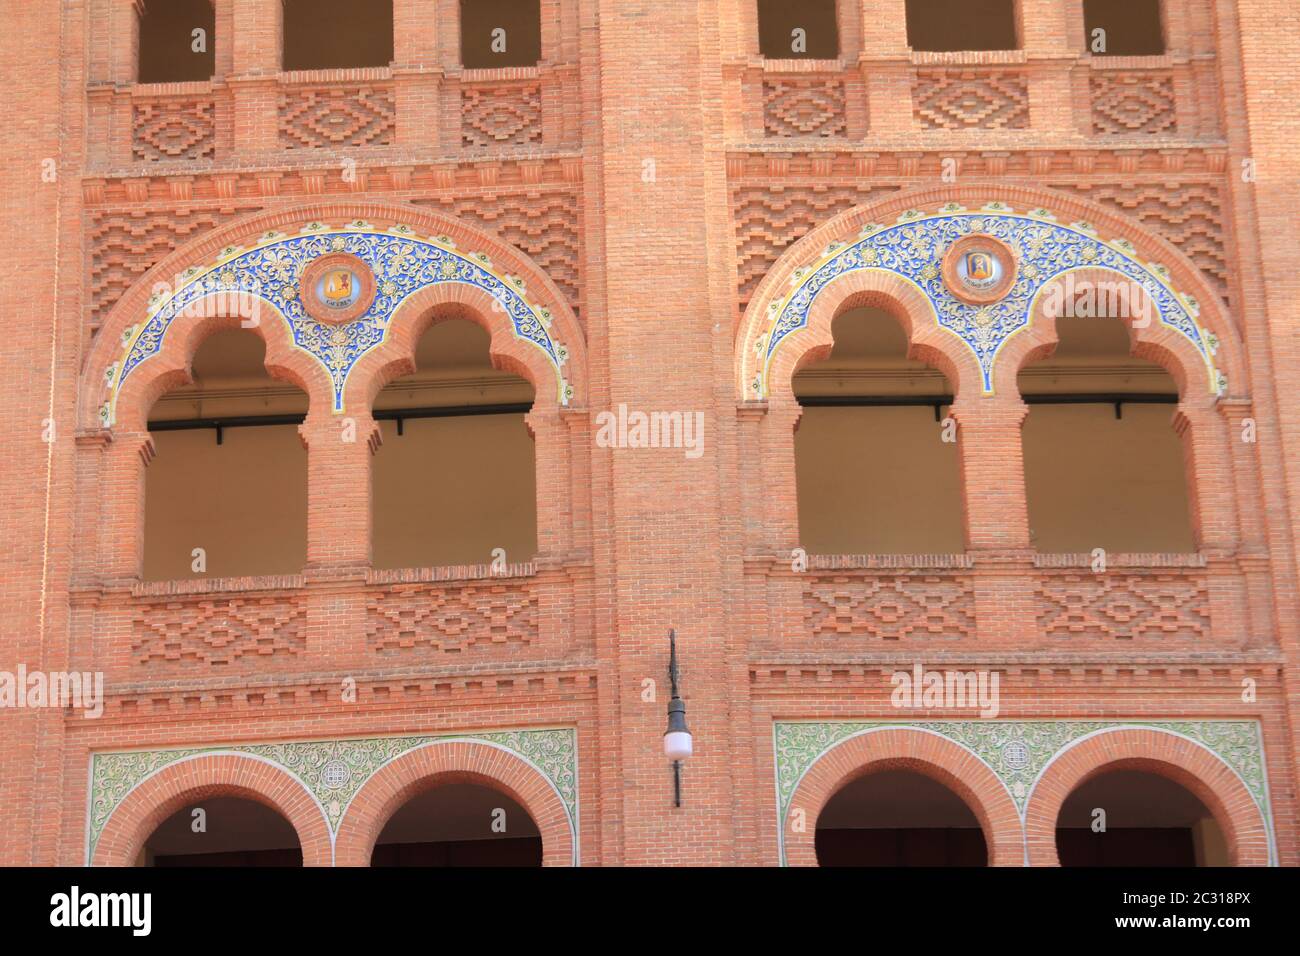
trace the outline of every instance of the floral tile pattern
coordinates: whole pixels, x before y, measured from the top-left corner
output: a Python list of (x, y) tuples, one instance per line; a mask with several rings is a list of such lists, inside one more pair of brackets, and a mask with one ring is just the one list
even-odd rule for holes
[[(1199, 306), (1195, 299), (1171, 288), (1166, 266), (1138, 261), (1134, 247), (1124, 239), (1102, 240), (1088, 223), (1061, 224), (1048, 209), (1019, 213), (996, 201), (976, 212), (954, 203), (942, 206), (936, 214), (910, 209), (893, 225), (868, 224), (854, 242), (830, 244), (817, 261), (793, 272), (791, 293), (769, 305), (770, 331), (758, 340), (757, 371), (749, 382), (755, 399), (768, 395), (768, 374), (775, 352), (791, 334), (807, 326), (810, 309), (820, 292), (842, 275), (861, 269), (890, 271), (914, 284), (930, 301), (937, 323), (963, 340), (978, 360), (986, 394), (993, 390), (993, 369), (999, 350), (1013, 334), (1029, 324), (1036, 297), (1054, 279), (1078, 268), (1106, 268), (1139, 285), (1154, 300), (1159, 322), (1184, 335), (1205, 360), (1211, 391), (1222, 391), (1225, 384), (1212, 363), (1217, 341), (1197, 324)], [(969, 305), (951, 294), (943, 281), (941, 263), (950, 245), (972, 233), (991, 235), (1010, 246), (1019, 264), (1014, 284), (1005, 298), (987, 305)]]
[[(176, 288), (151, 298), (146, 322), (128, 329), (123, 337), (123, 358), (108, 369), (109, 397), (99, 415), (105, 426), (114, 423), (116, 399), (124, 383), (139, 366), (161, 350), (166, 334), (175, 322), (217, 306), (203, 300), (210, 296), (260, 300), (276, 320), (286, 322), (296, 345), (320, 361), (333, 382), (335, 414), (341, 413), (347, 376), (358, 360), (385, 340), (395, 311), (410, 295), (438, 283), (463, 283), (488, 292), (511, 321), (516, 335), (541, 350), (555, 369), (558, 402), (566, 405), (572, 393), (561, 372), (568, 350), (550, 336), (551, 314), (545, 307), (529, 303), (522, 279), (498, 274), (486, 254), (459, 251), (448, 237), (423, 238), (404, 225), (383, 232), (361, 221), (337, 229), (313, 222), (293, 237), (275, 232), (264, 234), (252, 248), (228, 247), (213, 265), (189, 268), (177, 278)], [(304, 269), (320, 256), (342, 251), (359, 257), (373, 271), (378, 289), (372, 304), (357, 320), (341, 325), (326, 324), (310, 317), (299, 296), (299, 279)]]
[(325, 812), (332, 834), (336, 833), (349, 802), (381, 767), (404, 754), (429, 743), (462, 740), (481, 741), (501, 747), (530, 762), (554, 786), (567, 811), (576, 846), (578, 826), (576, 729), (563, 728), (478, 733), (384, 737), (93, 754), (91, 763), (90, 808), (87, 859), (91, 858), (105, 823), (127, 795), (146, 778), (170, 764), (197, 755), (218, 752), (247, 754), (263, 758), (297, 778), (317, 798)]
[(1023, 818), (1033, 785), (1050, 761), (1075, 741), (1094, 733), (1132, 727), (1158, 729), (1187, 737), (1208, 748), (1237, 773), (1255, 801), (1270, 830), (1272, 825), (1261, 728), (1254, 720), (1224, 720), (1157, 722), (964, 720), (939, 722), (839, 721), (778, 722), (774, 724), (778, 834), (784, 864), (784, 826), (795, 791), (806, 772), (827, 751), (851, 737), (881, 728), (912, 729), (936, 733), (974, 753), (1002, 780)]

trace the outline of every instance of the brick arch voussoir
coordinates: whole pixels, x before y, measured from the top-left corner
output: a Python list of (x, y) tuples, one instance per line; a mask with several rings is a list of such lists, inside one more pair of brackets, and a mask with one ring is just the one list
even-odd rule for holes
[(143, 781), (126, 795), (108, 819), (97, 841), (91, 863), (98, 866), (132, 866), (148, 838), (164, 820), (190, 803), (215, 797), (236, 797), (254, 800), (281, 814), (297, 832), (305, 866), (330, 866), (332, 862), (331, 837), (322, 809), (302, 783), (286, 771), (267, 762), (242, 754), (223, 753), (198, 756), (173, 763)]
[(816, 866), (815, 822), (830, 799), (844, 787), (862, 777), (885, 770), (904, 769), (921, 773), (950, 789), (967, 804), (979, 822), (984, 835), (990, 866), (1020, 866), (1024, 862), (1023, 837), (1019, 814), (1004, 784), (975, 754), (950, 739), (925, 731), (909, 728), (896, 728), (866, 732), (841, 742), (819, 758), (802, 778), (790, 802), (790, 814), (802, 809), (806, 823), (802, 833), (792, 832), (791, 819), (783, 820), (786, 860), (792, 866)]
[[(1154, 301), (1141, 289), (1142, 298), (1152, 317), (1146, 325), (1125, 321), (1124, 326), (1129, 336), (1131, 355), (1161, 365), (1174, 379), (1182, 401), (1189, 405), (1208, 407), (1214, 403), (1215, 397), (1203, 358), (1183, 335), (1154, 318)], [(995, 391), (1016, 393), (1018, 374), (1027, 366), (1051, 355), (1059, 342), (1057, 318), (1048, 307), (1047, 296), (1040, 296), (1034, 308), (1030, 324), (1015, 333), (1003, 346), (994, 373)], [(1075, 283), (1115, 281), (1119, 274), (1106, 268), (1075, 269), (1071, 274)]]
[(1094, 778), (1116, 770), (1139, 770), (1160, 775), (1184, 787), (1196, 796), (1212, 814), (1223, 833), (1233, 866), (1265, 866), (1270, 860), (1268, 828), (1252, 796), (1237, 775), (1221, 759), (1206, 748), (1181, 736), (1159, 730), (1142, 728), (1108, 731), (1085, 739), (1065, 750), (1045, 769), (1034, 786), (1026, 810), (1026, 843), (1030, 866), (1060, 866), (1056, 846), (1056, 823), (1065, 800), (1080, 786)]
[(564, 803), (544, 776), (520, 757), (504, 749), (477, 741), (450, 741), (432, 743), (397, 757), (374, 774), (349, 803), (338, 831), (335, 859), (338, 866), (368, 866), (377, 840), (386, 823), (401, 806), (424, 791), (448, 783), (475, 783), (503, 792), (526, 810), (541, 834), (544, 866), (567, 866), (575, 863), (575, 841)]
[(792, 389), (793, 377), (800, 370), (828, 356), (834, 343), (833, 324), (838, 317), (855, 308), (870, 307), (883, 309), (898, 323), (909, 343), (909, 356), (924, 362), (944, 374), (956, 394), (979, 394), (982, 384), (978, 363), (964, 343), (935, 323), (933, 308), (924, 294), (906, 280), (884, 270), (859, 270), (841, 275), (827, 285), (811, 305), (807, 326), (792, 334), (774, 358), (769, 374), (771, 401), (775, 404), (787, 404), (794, 401)]
[(450, 238), (460, 251), (486, 253), (496, 273), (516, 276), (524, 281), (528, 301), (546, 308), (552, 313), (551, 336), (569, 350), (564, 374), (574, 389), (573, 405), (585, 402), (587, 382), (585, 333), (567, 300), (543, 268), (530, 257), (477, 225), (430, 209), (397, 202), (330, 199), (290, 205), (236, 219), (189, 241), (162, 259), (132, 284), (109, 312), (85, 359), (79, 391), (79, 425), (84, 428), (99, 428), (98, 410), (106, 395), (106, 369), (121, 358), (123, 332), (144, 320), (149, 299), (157, 283), (170, 283), (192, 265), (206, 266), (215, 261), (220, 251), (231, 245), (247, 245), (269, 231), (295, 232), (309, 222), (320, 221), (336, 227), (360, 219), (382, 228), (400, 224), (409, 226), (419, 235)]
[[(489, 334), (489, 357), (494, 368), (513, 373), (527, 380), (534, 389), (536, 410), (559, 409), (556, 369), (541, 349), (515, 334), (512, 322), (495, 304), (493, 297), (480, 288), (460, 283), (440, 283), (421, 290), (410, 297), (396, 310), (384, 342), (361, 358), (349, 376), (345, 401), (346, 407), (371, 407), (380, 390), (392, 381), (416, 371), (415, 354), (422, 336), (433, 324), (454, 319), (468, 320), (483, 328)], [(566, 363), (562, 370), (566, 377), (570, 366)]]
[(813, 263), (832, 242), (854, 242), (868, 222), (893, 223), (902, 212), (912, 209), (936, 210), (942, 205), (954, 201), (974, 210), (991, 201), (1001, 201), (1020, 212), (1036, 208), (1048, 209), (1063, 223), (1086, 221), (1096, 228), (1103, 240), (1124, 239), (1133, 244), (1136, 258), (1143, 263), (1159, 262), (1168, 268), (1171, 286), (1196, 298), (1200, 305), (1199, 323), (1220, 340), (1215, 364), (1227, 374), (1230, 383), (1245, 381), (1245, 368), (1239, 333), (1222, 300), (1192, 260), (1169, 242), (1133, 218), (1083, 197), (1031, 184), (973, 180), (965, 183), (922, 187), (891, 194), (836, 215), (789, 246), (756, 287), (737, 329), (735, 364), (737, 390), (740, 400), (751, 399), (747, 370), (758, 339), (768, 328), (769, 307), (787, 294), (794, 271)]
[(265, 345), (264, 365), (270, 377), (291, 383), (307, 395), (310, 409), (331, 408), (334, 392), (328, 374), (316, 359), (293, 344), (290, 332), (281, 322), (268, 319), (266, 314), (274, 308), (264, 304), (255, 325), (245, 325), (243, 314), (204, 317), (173, 328), (164, 339), (162, 349), (139, 366), (118, 395), (114, 430), (125, 433), (145, 431), (149, 412), (160, 398), (173, 389), (192, 384), (192, 361), (204, 341), (219, 331), (239, 329), (259, 337)]

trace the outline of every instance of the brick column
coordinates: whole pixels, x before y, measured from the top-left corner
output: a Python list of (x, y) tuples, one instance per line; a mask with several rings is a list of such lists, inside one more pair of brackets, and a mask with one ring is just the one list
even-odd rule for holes
[(912, 91), (914, 71), (911, 65), (907, 42), (905, 0), (862, 0), (861, 12), (862, 30), (862, 45), (859, 65), (868, 100), (867, 121), (871, 137), (909, 136), (913, 128)]
[(393, 8), (394, 30), (394, 57), (392, 70), (394, 81), (397, 120), (396, 141), (401, 146), (410, 148), (433, 147), (439, 142), (440, 102), (442, 70), (439, 61), (439, 38), (448, 25), (437, 18), (429, 16), (428, 4), (422, 0), (394, 0)]
[(957, 400), (950, 411), (958, 426), (958, 440), (968, 545), (971, 550), (1028, 549), (1030, 544), (1026, 501), (1021, 429), (1029, 408), (1016, 396), (995, 396)]
[(1076, 120), (1072, 76), (1079, 51), (1070, 40), (1076, 34), (1070, 18), (1081, 15), (1075, 6), (1055, 0), (1020, 0), (1020, 36), (1029, 64), (1029, 96), (1030, 124), (1035, 133), (1069, 138), (1076, 134)]
[(371, 558), (371, 457), (380, 440), (380, 432), (368, 411), (337, 415), (313, 410), (298, 431), (308, 451), (308, 530), (307, 567), (311, 570), (367, 566)]
[[(611, 595), (613, 633), (598, 642), (598, 653), (610, 666), (600, 685), (606, 713), (619, 724), (601, 730), (600, 746), (611, 762), (602, 772), (602, 816), (616, 818), (621, 829), (601, 851), (604, 863), (708, 865), (735, 862), (736, 794), (750, 770), (735, 767), (733, 709), (747, 707), (747, 686), (732, 667), (734, 622), (728, 620), (723, 568), (738, 568), (735, 530), (722, 519), (719, 489), (735, 484), (733, 341), (730, 327), (735, 295), (722, 133), (721, 50), (716, 6), (672, 2), (631, 7), (623, 0), (595, 0), (600, 65), (585, 121), (603, 126), (599, 144), (588, 156), (588, 196), (600, 196), (591, 215), (602, 235), (586, 244), (603, 280), (587, 301), (591, 341), (602, 342), (592, 410), (675, 411), (704, 418), (702, 455), (691, 458), (682, 447), (595, 449), (607, 485), (612, 524), (596, 529), (596, 588)], [(683, 806), (674, 808), (671, 765), (663, 754), (669, 627), (676, 627), (688, 724), (695, 736), (695, 754), (683, 767)], [(657, 682), (656, 702), (643, 702), (639, 691), (646, 677)], [(646, 97), (647, 78), (661, 78), (653, 98)], [(671, 362), (647, 362), (668, 347)]]
[(950, 411), (958, 426), (958, 440), (968, 550), (974, 558), (973, 581), (977, 638), (981, 644), (1004, 644), (1024, 648), (1037, 642), (1038, 635), (1033, 596), (1037, 573), (1033, 570), (1025, 490), (1022, 438), (1022, 427), (1028, 408), (1017, 395), (958, 399)]
[(283, 40), (283, 8), (281, 3), (261, 0), (231, 0), (234, 30), (230, 84), (235, 129), (239, 131), (232, 147), (240, 155), (268, 153), (278, 150), (278, 76), (281, 71)]
[(138, 579), (142, 574), (145, 521), (146, 476), (145, 467), (154, 455), (152, 440), (147, 432), (114, 433), (111, 441), (102, 446), (95, 487), (79, 486), (97, 498), (103, 511), (97, 530), (98, 561), (95, 568), (101, 581), (115, 584), (127, 579)]

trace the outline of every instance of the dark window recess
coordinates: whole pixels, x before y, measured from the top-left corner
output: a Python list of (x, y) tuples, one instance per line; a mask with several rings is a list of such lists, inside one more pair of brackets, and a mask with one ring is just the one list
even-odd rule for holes
[(284, 36), (283, 67), (286, 71), (380, 67), (389, 65), (393, 58), (393, 16), (391, 0), (284, 0), (283, 19)]
[(1118, 56), (1162, 55), (1165, 51), (1159, 0), (1084, 0), (1085, 40), (1086, 48), (1095, 55)]
[(138, 80), (142, 83), (187, 82), (207, 80), (213, 76), (215, 68), (214, 42), (215, 38), (215, 13), (211, 0), (171, 0), (165, 3), (157, 2), (149, 4), (140, 18)]
[(914, 51), (941, 52), (1018, 49), (1018, 44), (1014, 0), (906, 0), (906, 15), (908, 43)]
[(467, 69), (477, 69), (536, 65), (541, 57), (540, 0), (460, 0), (462, 65)]
[(835, 0), (758, 0), (759, 39), (761, 55), (773, 59), (833, 59), (840, 55)]

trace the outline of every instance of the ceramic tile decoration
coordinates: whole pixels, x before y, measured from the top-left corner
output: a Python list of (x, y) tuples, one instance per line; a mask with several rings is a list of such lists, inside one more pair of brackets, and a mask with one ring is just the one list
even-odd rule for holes
[(982, 720), (918, 722), (855, 721), (805, 721), (775, 722), (772, 732), (775, 757), (778, 839), (781, 843), (781, 861), (785, 863), (784, 826), (794, 794), (805, 774), (823, 755), (850, 738), (882, 729), (920, 730), (942, 736), (977, 756), (1003, 782), (1023, 819), (1033, 788), (1047, 766), (1064, 751), (1085, 738), (1121, 729), (1156, 729), (1187, 738), (1211, 751), (1239, 777), (1255, 802), (1269, 829), (1270, 863), (1277, 864), (1261, 728), (1254, 720), (1218, 720), (1169, 722), (1049, 720), (1008, 721)]
[[(529, 301), (522, 280), (497, 273), (487, 255), (458, 250), (448, 237), (430, 238), (417, 236), (409, 227), (399, 226), (383, 232), (360, 220), (339, 229), (311, 222), (298, 234), (265, 233), (252, 248), (228, 247), (215, 263), (193, 267), (179, 275), (176, 290), (152, 297), (147, 319), (123, 336), (123, 357), (110, 371), (109, 397), (104, 410), (105, 425), (114, 422), (117, 396), (131, 373), (161, 350), (166, 335), (175, 322), (203, 310), (207, 296), (255, 298), (274, 319), (288, 324), (295, 345), (314, 356), (326, 370), (333, 384), (335, 414), (343, 412), (347, 376), (360, 358), (385, 340), (395, 312), (409, 296), (433, 284), (465, 283), (488, 293), (511, 320), (515, 334), (543, 351), (556, 373), (556, 401), (566, 405), (572, 393), (561, 372), (568, 351), (550, 336), (551, 312)], [(323, 257), (346, 253), (370, 268), (377, 291), (365, 312), (345, 323), (322, 322), (311, 315), (300, 294), (301, 275)]]
[[(1168, 269), (1157, 263), (1141, 263), (1132, 244), (1122, 239), (1104, 240), (1088, 222), (1061, 223), (1045, 208), (1021, 213), (997, 201), (975, 212), (953, 202), (932, 211), (908, 210), (892, 225), (869, 223), (855, 240), (830, 244), (819, 259), (792, 274), (793, 290), (770, 305), (770, 330), (758, 340), (757, 370), (750, 382), (755, 399), (768, 396), (768, 374), (774, 355), (791, 334), (806, 326), (813, 301), (838, 278), (856, 270), (867, 269), (888, 271), (914, 284), (928, 299), (937, 323), (966, 343), (980, 366), (985, 394), (993, 391), (993, 370), (1001, 347), (1018, 331), (1029, 325), (1037, 298), (1050, 282), (1078, 269), (1104, 268), (1140, 286), (1154, 302), (1159, 322), (1181, 333), (1204, 359), (1210, 391), (1221, 391), (1225, 384), (1214, 366), (1215, 338), (1197, 324), (1198, 301), (1172, 288)], [(987, 236), (1011, 249), (1017, 264), (1015, 279), (1002, 297), (992, 302), (968, 302), (953, 293), (945, 281), (943, 263), (950, 247), (976, 236)]]
[(130, 792), (151, 775), (181, 760), (214, 753), (247, 754), (265, 759), (295, 777), (312, 793), (324, 811), (333, 839), (352, 799), (380, 768), (397, 758), (420, 747), (453, 741), (475, 741), (497, 746), (523, 759), (548, 780), (564, 805), (578, 856), (578, 822), (577, 734), (572, 728), (305, 741), (299, 742), (96, 753), (92, 756), (89, 785), (90, 801), (86, 858), (89, 862), (106, 822)]

